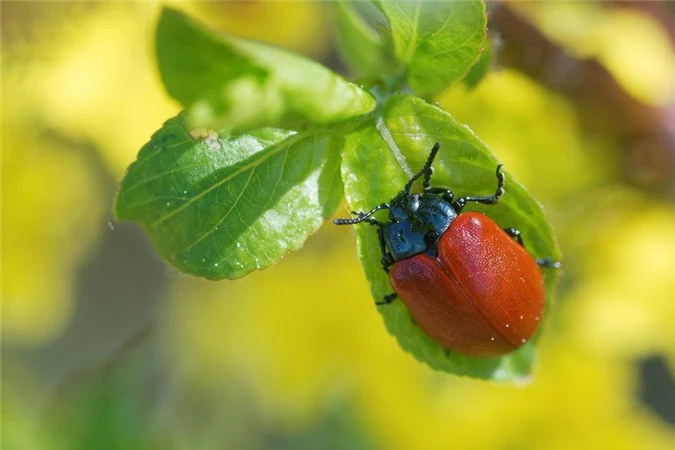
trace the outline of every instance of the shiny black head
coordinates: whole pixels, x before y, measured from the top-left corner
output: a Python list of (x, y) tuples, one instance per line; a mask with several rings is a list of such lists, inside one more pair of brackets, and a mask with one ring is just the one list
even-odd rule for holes
[[(350, 219), (338, 219), (333, 222), (340, 225), (367, 222), (378, 227), (381, 248), (383, 253), (383, 266), (388, 267), (393, 262), (426, 252), (434, 253), (436, 249), (436, 244), (457, 214), (453, 206), (453, 195), (449, 189), (432, 187), (430, 183), (433, 170), (432, 165), (440, 147), (437, 142), (433, 147), (423, 168), (408, 181), (402, 190), (388, 203), (382, 203), (366, 213), (362, 212), (353, 212), (357, 217)], [(382, 223), (372, 218), (373, 214), (382, 209), (389, 209), (389, 222)], [(423, 177), (423, 193), (410, 193), (415, 181)]]
[[(430, 183), (433, 170), (432, 165), (439, 148), (438, 142), (433, 148), (423, 168), (416, 175), (411, 178), (400, 193), (389, 202), (389, 223), (382, 225), (382, 232), (385, 245), (394, 261), (407, 258), (425, 252), (435, 253), (437, 242), (457, 215), (452, 205), (453, 194), (449, 189), (431, 187)], [(414, 182), (423, 176), (424, 190), (422, 194), (410, 192)]]
[(421, 195), (419, 194), (413, 194), (403, 191), (389, 202), (389, 219), (393, 222), (399, 222), (413, 215), (419, 208)]

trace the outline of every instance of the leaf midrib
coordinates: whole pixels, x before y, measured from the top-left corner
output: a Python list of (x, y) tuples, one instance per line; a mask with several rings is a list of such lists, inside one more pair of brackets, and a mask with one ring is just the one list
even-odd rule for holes
[(150, 225), (154, 228), (161, 224), (203, 197), (232, 179), (248, 170), (253, 170), (272, 157), (284, 151), (288, 152), (297, 139), (298, 134), (291, 136), (276, 144), (267, 152), (262, 149), (253, 155), (256, 156), (262, 153), (261, 157), (241, 166), (222, 179), (218, 181), (192, 198), (190, 200), (160, 217)]

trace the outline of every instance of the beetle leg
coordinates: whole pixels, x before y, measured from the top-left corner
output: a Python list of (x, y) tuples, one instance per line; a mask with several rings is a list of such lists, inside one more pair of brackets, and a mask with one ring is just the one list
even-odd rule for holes
[[(561, 267), (561, 263), (559, 261), (555, 261), (550, 258), (536, 258), (536, 262), (538, 266), (546, 268), (552, 268), (556, 269)], [(522, 237), (521, 232), (515, 228), (511, 227), (503, 229), (508, 235), (516, 240), (520, 245), (524, 247), (524, 243)]]
[(490, 196), (470, 196), (458, 198), (452, 205), (457, 212), (461, 211), (467, 202), (473, 202), (490, 205), (497, 204), (500, 198), (505, 192), (504, 186), (505, 182), (505, 176), (501, 171), (502, 165), (498, 164), (496, 171), (496, 175), (498, 182), (497, 188), (494, 194)]
[(383, 299), (374, 303), (378, 306), (387, 305), (391, 304), (396, 297), (397, 297), (397, 293), (392, 293), (383, 297)]
[(334, 222), (337, 225), (351, 225), (363, 222), (365, 222), (377, 227), (379, 244), (382, 255), (381, 264), (384, 271), (388, 273), (389, 271), (389, 267), (395, 262), (391, 253), (387, 251), (386, 243), (385, 241), (383, 224), (370, 216), (379, 209), (388, 209), (390, 205), (384, 203), (374, 208), (368, 213), (354, 211), (350, 212), (358, 217), (351, 219), (342, 218), (344, 219), (335, 219)]
[(375, 219), (371, 217), (363, 217), (364, 213), (360, 212), (356, 212), (352, 211), (352, 213), (358, 216), (357, 220), (362, 220), (360, 221), (365, 222), (377, 227), (379, 244), (382, 255), (381, 264), (384, 271), (388, 273), (389, 272), (389, 268), (394, 262), (393, 257), (387, 249), (385, 240), (384, 235), (384, 231), (383, 224)]
[(541, 267), (548, 268), (557, 269), (561, 267), (561, 262), (552, 260), (551, 258), (537, 258), (536, 261), (537, 265)]
[(516, 240), (520, 245), (524, 247), (524, 243), (522, 237), (521, 232), (517, 229), (513, 227), (508, 227), (510, 228), (505, 228), (504, 230), (508, 235)]
[(389, 272), (389, 268), (394, 262), (393, 258), (391, 254), (387, 249), (384, 234), (384, 228), (381, 223), (377, 222), (375, 223), (371, 222), (371, 224), (378, 226), (378, 239), (380, 248), (382, 255), (381, 264), (384, 271), (388, 273)]
[(381, 260), (381, 264), (383, 269), (386, 273), (389, 273), (389, 267), (394, 263), (393, 258), (390, 253), (386, 252)]
[(450, 189), (439, 187), (425, 187), (425, 192), (434, 194), (439, 195), (447, 202), (452, 204), (454, 199), (454, 194)]

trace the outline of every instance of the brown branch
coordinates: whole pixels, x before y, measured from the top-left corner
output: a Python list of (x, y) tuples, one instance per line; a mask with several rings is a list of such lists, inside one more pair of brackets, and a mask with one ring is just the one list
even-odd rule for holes
[(623, 175), (627, 180), (648, 191), (665, 194), (671, 199), (675, 199), (675, 102), (660, 109), (641, 103), (624, 90), (607, 70), (595, 60), (579, 60), (546, 37), (537, 27), (502, 3), (492, 5), (488, 23), (491, 30), (498, 33), (503, 41), (499, 64), (516, 69), (537, 80), (546, 86), (571, 98), (577, 106), (588, 129), (610, 132), (618, 138), (620, 155), (623, 161)]

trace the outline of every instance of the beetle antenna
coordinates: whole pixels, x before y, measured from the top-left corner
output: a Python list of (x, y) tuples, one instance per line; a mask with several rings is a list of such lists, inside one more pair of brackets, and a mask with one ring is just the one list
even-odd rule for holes
[(437, 142), (433, 146), (430, 154), (423, 168), (409, 180), (409, 182), (405, 185), (404, 190), (407, 193), (409, 193), (413, 183), (423, 175), (426, 175), (425, 180), (425, 184), (427, 184), (430, 178), (432, 170), (432, 164), (440, 148), (440, 144)]
[(380, 210), (389, 209), (390, 205), (386, 203), (382, 203), (374, 208), (370, 211), (366, 213), (360, 212), (351, 212), (359, 217), (349, 219), (343, 218), (334, 220), (333, 223), (337, 225), (351, 225), (359, 223), (364, 221), (369, 222), (375, 221), (373, 219), (369, 219), (373, 214)]

